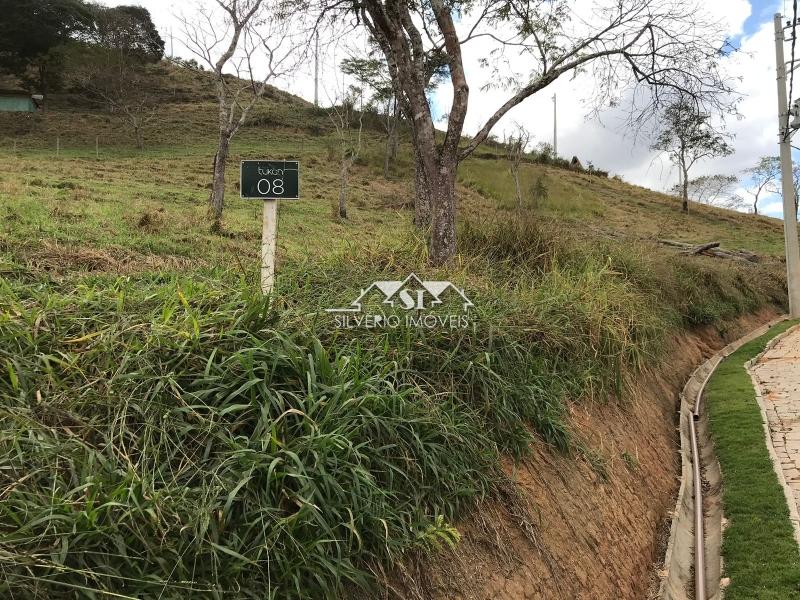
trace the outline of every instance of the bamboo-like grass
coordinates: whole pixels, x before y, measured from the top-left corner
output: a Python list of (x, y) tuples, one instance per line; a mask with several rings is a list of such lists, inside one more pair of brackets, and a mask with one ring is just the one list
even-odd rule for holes
[(667, 262), (631, 246), (587, 246), (549, 222), (525, 221), (473, 224), (460, 233), (462, 261), (443, 274), (464, 285), (477, 310), (468, 329), (338, 331), (321, 308), (340, 306), (371, 281), (413, 268), (425, 258), (422, 244), (352, 258), (346, 252), (283, 268), (278, 298), (264, 299), (254, 292), (254, 281), (235, 270), (187, 273), (85, 274), (53, 279), (8, 255), (0, 287), (0, 595), (11, 598), (336, 598), (352, 586), (372, 590), (376, 572), (415, 552), (432, 552), (458, 543), (457, 523), (481, 502), (509, 488), (500, 468), (501, 455), (523, 456), (534, 442), (568, 454), (581, 447), (571, 435), (566, 414), (569, 402), (622, 398), (633, 376), (657, 361), (665, 335), (682, 327), (728, 318), (781, 297), (778, 284), (745, 277), (741, 267), (680, 258)]

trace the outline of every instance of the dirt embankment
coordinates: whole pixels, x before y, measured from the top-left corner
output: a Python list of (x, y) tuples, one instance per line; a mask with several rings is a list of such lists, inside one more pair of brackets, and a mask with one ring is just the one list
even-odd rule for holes
[(623, 401), (576, 403), (571, 410), (572, 424), (587, 449), (571, 457), (555, 455), (544, 447), (534, 449), (531, 456), (516, 465), (509, 461), (505, 470), (516, 482), (516, 491), (510, 489), (506, 502), (485, 503), (467, 522), (458, 525), (463, 537), (456, 552), (407, 564), (386, 597), (472, 600), (493, 598), (507, 600), (560, 599), (639, 599), (651, 597), (658, 584), (657, 570), (663, 557), (670, 515), (679, 483), (680, 467), (676, 418), (679, 392), (694, 367), (729, 342), (777, 316), (776, 310), (765, 310), (758, 314), (741, 319), (722, 330), (710, 327), (674, 338), (662, 364), (641, 376)]

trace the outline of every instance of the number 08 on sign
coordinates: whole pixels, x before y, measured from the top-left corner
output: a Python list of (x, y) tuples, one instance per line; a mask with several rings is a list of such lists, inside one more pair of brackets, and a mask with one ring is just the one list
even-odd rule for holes
[(240, 194), (242, 199), (258, 199), (264, 201), (261, 255), (261, 285), (263, 294), (269, 294), (274, 287), (275, 275), (275, 263), (277, 228), (277, 203), (278, 199), (291, 200), (299, 199), (299, 161), (246, 160), (241, 162)]

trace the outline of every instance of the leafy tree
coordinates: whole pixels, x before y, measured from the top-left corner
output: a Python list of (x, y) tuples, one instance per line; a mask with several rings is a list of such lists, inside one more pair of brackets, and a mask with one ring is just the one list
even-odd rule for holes
[(667, 153), (672, 161), (679, 167), (683, 184), (681, 192), (683, 212), (688, 212), (689, 190), (689, 171), (700, 159), (729, 155), (733, 152), (724, 135), (715, 130), (710, 122), (710, 115), (700, 111), (695, 101), (687, 97), (682, 97), (667, 106), (662, 115), (660, 132), (652, 145), (653, 149)]
[(762, 193), (777, 193), (781, 175), (780, 158), (775, 156), (760, 157), (758, 164), (745, 170), (743, 173), (750, 181), (749, 185), (745, 187), (745, 191), (753, 198), (753, 213), (758, 215), (758, 203)]
[[(433, 264), (444, 264), (456, 253), (456, 210), (455, 185), (459, 164), (485, 142), (497, 123), (511, 110), (558, 79), (591, 68), (599, 84), (598, 105), (618, 103), (621, 95), (633, 100), (632, 115), (649, 115), (678, 93), (693, 99), (708, 110), (726, 110), (731, 97), (731, 85), (719, 68), (725, 36), (718, 24), (706, 18), (693, 0), (602, 0), (587, 19), (583, 3), (554, 0), (528, 2), (524, 0), (485, 0), (477, 3), (461, 0), (315, 0), (319, 15), (350, 26), (354, 21), (365, 28), (381, 49), (404, 114), (409, 115), (417, 171), (415, 207), (416, 224), (429, 230), (429, 257)], [(488, 109), (474, 137), (461, 144), (471, 94), (481, 86), (470, 86), (463, 59), (464, 45), (476, 40), (482, 42), (482, 64), (489, 73), (489, 84), (507, 92), (499, 105)], [(444, 134), (438, 134), (426, 87), (431, 64), (443, 64), (453, 92)], [(510, 55), (522, 58), (523, 72), (510, 72)]]
[(92, 11), (83, 0), (0, 0), (0, 72), (17, 76), (30, 86), (37, 85), (39, 93), (46, 94), (60, 85), (63, 63), (63, 46), (69, 42), (82, 37), (91, 29)]
[[(396, 157), (400, 119), (401, 115), (405, 114), (406, 119), (411, 123), (414, 119), (411, 107), (399, 84), (398, 78), (394, 77), (379, 44), (373, 39), (372, 42), (384, 57), (376, 59), (373, 55), (367, 59), (346, 59), (342, 65), (344, 72), (355, 76), (362, 86), (375, 91), (377, 97), (389, 100), (393, 105), (393, 126), (387, 140), (388, 150), (384, 167), (385, 176), (388, 177), (389, 165)], [(447, 77), (447, 58), (441, 47), (432, 47), (421, 53), (417, 65), (420, 76), (420, 82), (423, 86), (426, 94), (430, 95)], [(416, 198), (414, 204), (415, 211), (414, 222), (421, 227), (428, 227), (431, 219), (431, 206), (425, 170), (417, 152), (417, 145), (412, 145), (415, 161), (415, 178)], [(445, 113), (439, 117), (442, 122), (447, 122), (449, 115)]]
[(552, 144), (548, 142), (539, 142), (536, 146), (535, 151), (536, 157), (538, 161), (544, 164), (548, 164), (552, 162), (555, 158), (554, 148)]
[(385, 60), (373, 57), (366, 58), (348, 58), (342, 61), (341, 66), (342, 72), (355, 78), (361, 88), (368, 91), (367, 108), (373, 109), (382, 117), (381, 122), (387, 135), (384, 162), (384, 177), (388, 178), (392, 163), (396, 160), (399, 133), (400, 109)]
[(530, 192), (533, 202), (534, 207), (538, 207), (543, 201), (547, 200), (549, 195), (546, 182), (545, 180), (546, 176), (540, 173), (537, 177), (531, 187)]
[(138, 6), (127, 6), (107, 7), (95, 4), (92, 8), (93, 25), (87, 39), (92, 43), (122, 55), (120, 60), (127, 62), (156, 63), (164, 57), (165, 42), (160, 36), (148, 10)]

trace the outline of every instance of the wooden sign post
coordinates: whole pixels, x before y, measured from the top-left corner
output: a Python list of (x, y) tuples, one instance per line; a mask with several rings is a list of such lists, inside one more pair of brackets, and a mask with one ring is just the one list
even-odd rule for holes
[(262, 228), (261, 261), (261, 291), (266, 295), (273, 291), (275, 280), (275, 258), (276, 254), (278, 199), (299, 199), (299, 161), (246, 160), (241, 162), (240, 185), (240, 196), (244, 199), (260, 199), (264, 202)]
[(263, 214), (261, 256), (261, 284), (262, 292), (265, 296), (270, 293), (274, 287), (275, 273), (276, 242), (277, 234), (277, 207), (278, 201), (275, 199), (264, 199)]

